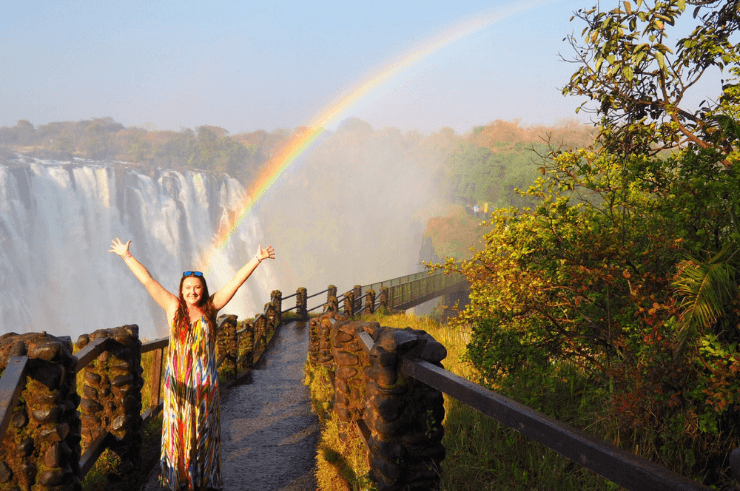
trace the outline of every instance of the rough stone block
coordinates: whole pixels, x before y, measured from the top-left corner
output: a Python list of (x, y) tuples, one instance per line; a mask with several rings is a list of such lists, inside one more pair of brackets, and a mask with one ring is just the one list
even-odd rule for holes
[(357, 365), (359, 362), (359, 357), (349, 352), (336, 350), (334, 354), (335, 362), (336, 360), (337, 365), (343, 365), (348, 366)]

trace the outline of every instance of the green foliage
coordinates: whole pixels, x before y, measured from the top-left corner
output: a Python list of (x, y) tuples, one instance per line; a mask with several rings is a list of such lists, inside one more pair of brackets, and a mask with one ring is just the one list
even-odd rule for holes
[(681, 305), (684, 309), (680, 315), (681, 322), (677, 335), (678, 341), (677, 352), (683, 348), (685, 339), (691, 336), (689, 330), (696, 330), (702, 333), (719, 319), (725, 315), (725, 306), (731, 303), (737, 295), (737, 286), (734, 267), (726, 261), (729, 248), (726, 246), (706, 263), (699, 263), (689, 260), (683, 262), (678, 265), (679, 270), (672, 285), (676, 291), (683, 299)]
[(536, 168), (531, 161), (535, 154), (530, 150), (511, 150), (495, 152), (485, 146), (477, 146), (471, 142), (459, 143), (457, 151), (450, 158), (448, 173), (448, 195), (452, 200), (467, 203), (480, 203), (489, 202), (491, 207), (515, 205), (522, 205), (526, 202), (521, 195), (514, 191), (518, 188), (526, 189), (533, 181), (536, 174)]
[(738, 149), (724, 135), (727, 121), (711, 116), (722, 115), (737, 119), (736, 108), (739, 102), (737, 84), (726, 83), (718, 100), (707, 98), (698, 105), (690, 106), (685, 95), (709, 68), (729, 68), (737, 77), (737, 64), (740, 60), (740, 45), (729, 40), (737, 30), (740, 17), (737, 0), (725, 2), (717, 0), (690, 2), (697, 6), (692, 10), (696, 28), (686, 37), (675, 41), (673, 49), (669, 47), (671, 28), (686, 11), (686, 0), (638, 1), (634, 8), (629, 1), (620, 2), (616, 8), (604, 13), (596, 7), (586, 10), (578, 10), (574, 15), (587, 23), (580, 42), (575, 36), (568, 36), (576, 54), (575, 62), (581, 65), (563, 89), (564, 94), (586, 95), (589, 99), (581, 105), (602, 117), (602, 142), (610, 151), (620, 153), (655, 153), (663, 149), (680, 147), (688, 143), (704, 148), (717, 147), (725, 154), (724, 164), (730, 164), (729, 156)]
[[(740, 177), (738, 166), (740, 126), (739, 46), (729, 41), (740, 25), (737, 1), (695, 3), (696, 29), (669, 49), (669, 30), (686, 8), (683, 0), (662, 2), (624, 2), (606, 13), (595, 8), (575, 14), (586, 23), (581, 44), (571, 37), (580, 65), (563, 92), (585, 95), (597, 105), (593, 110), (602, 117), (598, 139), (589, 148), (550, 152), (541, 165), (542, 176), (523, 194), (524, 205), (495, 209), (485, 226), (484, 245), (471, 259), (458, 262), (448, 257), (444, 268), (464, 273), (471, 283), (470, 305), (455, 322), (473, 329), (467, 355), (485, 383), (538, 409), (556, 411), (547, 401), (548, 388), (557, 391), (559, 373), (563, 366), (573, 367), (588, 389), (588, 401), (601, 401), (603, 419), (611, 422), (610, 439), (674, 470), (716, 485), (727, 484), (727, 454), (740, 444), (740, 433), (735, 422), (740, 414), (740, 395), (735, 381), (739, 366), (736, 349), (740, 339), (740, 300), (738, 296)], [(709, 66), (728, 70), (730, 75), (717, 99), (706, 99), (696, 111), (682, 107), (685, 91), (697, 82)], [(481, 151), (465, 160), (493, 165)], [(458, 186), (459, 194), (470, 190)]]
[[(546, 388), (557, 380), (557, 367), (564, 363), (576, 367), (595, 397), (603, 398), (608, 417), (617, 422), (614, 439), (632, 441), (646, 457), (715, 482), (721, 479), (721, 462), (740, 438), (733, 421), (740, 413), (734, 378), (740, 366), (735, 360), (735, 349), (740, 338), (736, 271), (738, 267), (736, 211), (740, 203), (737, 166), (724, 167), (722, 161), (726, 155), (712, 149), (693, 148), (662, 158), (636, 154), (618, 157), (603, 149), (598, 151), (554, 152), (542, 165), (543, 176), (524, 194), (536, 204), (532, 207), (494, 210), (481, 249), (468, 261), (447, 261), (446, 269), (464, 272), (471, 284), (470, 305), (455, 322), (474, 327), (467, 355), (480, 372), (482, 381), (506, 393), (515, 392), (533, 381)], [(530, 392), (522, 401), (535, 408), (548, 407)]]

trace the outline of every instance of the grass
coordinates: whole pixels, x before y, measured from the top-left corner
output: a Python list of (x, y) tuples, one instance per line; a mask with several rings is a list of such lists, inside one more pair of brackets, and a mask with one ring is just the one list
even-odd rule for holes
[[(620, 489), (619, 487), (556, 453), (445, 394), (445, 435), (442, 442), (446, 449), (446, 457), (441, 466), (442, 490), (466, 490), (475, 491), (503, 489), (512, 490), (596, 490)], [(480, 379), (477, 370), (464, 357), (472, 331), (461, 328), (453, 329), (426, 317), (418, 318), (411, 315), (400, 314), (391, 316), (371, 318), (388, 327), (421, 329), (428, 333), (447, 348), (448, 354), (443, 364), (447, 370), (466, 379), (477, 383)], [(579, 389), (576, 385), (563, 383), (558, 392), (548, 395), (549, 412), (557, 414), (562, 421), (581, 414), (583, 401), (573, 397)]]
[(340, 422), (333, 410), (334, 393), (328, 372), (323, 366), (309, 368), (308, 362), (306, 366), (304, 383), (310, 387), (313, 411), (317, 415), (321, 425), (321, 437), (317, 447), (317, 464), (316, 475), (318, 490), (349, 491), (361, 489), (368, 489), (369, 481), (367, 474), (369, 468), (364, 443), (359, 436), (354, 434), (354, 428)]

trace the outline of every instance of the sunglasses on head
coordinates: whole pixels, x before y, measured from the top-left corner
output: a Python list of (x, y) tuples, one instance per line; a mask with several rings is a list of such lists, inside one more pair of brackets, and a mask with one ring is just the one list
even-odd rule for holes
[(198, 277), (202, 277), (203, 275), (203, 273), (199, 271), (186, 271), (183, 273), (183, 277), (194, 276)]

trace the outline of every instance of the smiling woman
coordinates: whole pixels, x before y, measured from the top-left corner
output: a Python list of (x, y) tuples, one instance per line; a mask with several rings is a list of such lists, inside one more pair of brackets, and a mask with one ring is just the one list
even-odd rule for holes
[(160, 482), (166, 489), (177, 490), (182, 488), (207, 490), (223, 488), (220, 461), (220, 402), (215, 354), (216, 336), (216, 313), (228, 303), (239, 288), (264, 259), (274, 259), (274, 249), (270, 246), (263, 250), (259, 245), (256, 255), (222, 288), (210, 297), (203, 273), (198, 271), (185, 271), (181, 279), (177, 296), (165, 290), (129, 252), (130, 240), (125, 244), (117, 237), (112, 243), (110, 251), (119, 255), (159, 305), (165, 310), (170, 327), (170, 338), (164, 382), (164, 398)]

